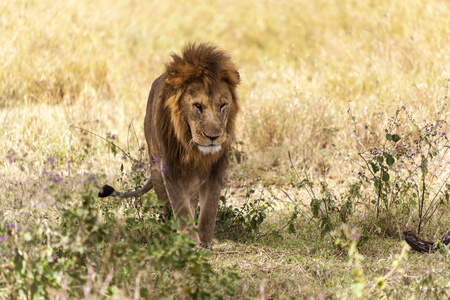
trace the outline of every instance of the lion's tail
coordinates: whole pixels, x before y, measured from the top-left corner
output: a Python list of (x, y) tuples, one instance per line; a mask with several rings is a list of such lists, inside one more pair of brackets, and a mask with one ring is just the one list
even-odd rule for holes
[(106, 197), (111, 196), (122, 198), (126, 198), (137, 197), (145, 194), (153, 188), (153, 185), (151, 177), (145, 184), (144, 187), (138, 190), (130, 192), (122, 193), (121, 193), (117, 191), (112, 187), (108, 185), (104, 185), (101, 190), (98, 194), (98, 197), (102, 198)]

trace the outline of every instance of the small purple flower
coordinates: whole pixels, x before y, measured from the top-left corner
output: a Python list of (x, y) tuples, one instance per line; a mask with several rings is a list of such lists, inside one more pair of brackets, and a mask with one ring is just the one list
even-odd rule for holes
[(163, 173), (167, 171), (168, 170), (168, 166), (165, 166), (159, 170)]
[(62, 177), (58, 174), (56, 174), (53, 179), (54, 182), (57, 183), (61, 181), (62, 179)]
[(153, 157), (153, 160), (156, 162), (158, 162), (162, 160), (159, 158)]
[(116, 140), (116, 136), (114, 135), (112, 135), (111, 138), (112, 140)]
[(7, 237), (4, 236), (0, 237), (0, 242), (3, 242), (6, 238)]
[(357, 239), (361, 236), (358, 234), (354, 234), (353, 238), (354, 236), (354, 239)]
[(144, 168), (144, 165), (140, 164), (139, 163), (138, 168)]
[(56, 160), (54, 156), (51, 157), (46, 160), (52, 164), (56, 161)]
[(125, 154), (122, 158), (123, 160), (127, 160), (127, 156)]
[(15, 225), (14, 224), (10, 224), (9, 227), (11, 229), (15, 227)]

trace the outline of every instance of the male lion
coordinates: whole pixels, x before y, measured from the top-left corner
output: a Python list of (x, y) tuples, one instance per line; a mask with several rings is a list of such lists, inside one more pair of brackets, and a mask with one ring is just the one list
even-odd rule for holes
[[(172, 59), (166, 66), (165, 72), (153, 82), (148, 99), (144, 128), (150, 156), (151, 177), (142, 189), (127, 193), (119, 193), (106, 184), (98, 197), (116, 196), (122, 198), (135, 197), (145, 194), (154, 186), (158, 199), (169, 200), (176, 218), (187, 216), (194, 219), (198, 202), (200, 202), (200, 212), (198, 220), (199, 234), (189, 231), (190, 236), (201, 246), (211, 247), (220, 193), (228, 161), (228, 155), (235, 133), (235, 121), (239, 108), (236, 88), (240, 81), (240, 77), (235, 65), (227, 54), (208, 44), (189, 44), (183, 48), (181, 56), (172, 53)], [(184, 220), (180, 219), (182, 226), (186, 225)]]

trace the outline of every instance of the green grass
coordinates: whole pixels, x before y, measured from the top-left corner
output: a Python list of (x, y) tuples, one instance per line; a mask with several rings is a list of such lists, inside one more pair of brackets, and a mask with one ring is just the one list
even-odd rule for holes
[[(333, 241), (347, 231), (336, 215), (330, 215), (336, 227), (322, 239), (319, 219), (311, 219), (310, 194), (298, 187), (300, 179), (292, 170), (288, 152), (297, 171), (315, 185), (315, 192), (320, 196), (319, 181), (326, 181), (335, 195), (344, 195), (349, 185), (359, 180), (360, 167), (351, 161), (358, 158), (357, 144), (367, 149), (377, 146), (396, 111), (405, 105), (409, 115), (403, 115), (398, 132), (406, 143), (415, 139), (420, 128), (437, 120), (448, 120), (450, 21), (448, 17), (449, 3), (444, 1), (277, 1), (172, 1), (143, 3), (132, 1), (39, 1), (26, 0), (0, 2), (0, 205), (1, 236), (6, 236), (9, 224), (15, 224), (18, 241), (6, 240), (0, 242), (0, 267), (8, 271), (12, 260), (11, 245), (21, 245), (38, 260), (41, 256), (28, 246), (24, 234), (44, 224), (58, 225), (61, 217), (56, 207), (77, 208), (87, 194), (86, 183), (92, 193), (105, 181), (119, 188), (132, 188), (142, 180), (145, 171), (135, 167), (105, 141), (75, 127), (84, 128), (112, 141), (136, 159), (147, 162), (142, 123), (150, 85), (161, 73), (171, 53), (191, 41), (211, 42), (230, 53), (239, 66), (242, 79), (239, 94), (243, 108), (238, 121), (238, 149), (244, 159), (238, 164), (233, 160), (224, 191), (228, 204), (239, 207), (245, 202), (248, 187), (257, 191), (253, 196), (273, 202), (275, 209), (267, 214), (258, 234), (251, 233), (234, 240), (219, 239), (207, 260), (215, 271), (235, 265), (241, 279), (234, 284), (239, 298), (291, 299), (355, 298), (351, 284), (364, 278), (364, 296), (374, 298), (395, 296), (417, 298), (448, 293), (448, 253), (421, 255), (412, 252), (393, 269), (393, 263), (402, 250), (401, 230), (417, 228), (418, 205), (411, 205), (412, 195), (404, 201), (409, 204), (377, 220), (372, 205), (356, 203), (348, 225), (366, 238), (357, 247), (363, 258), (360, 269), (348, 251), (355, 239), (347, 238), (347, 246), (337, 246)], [(430, 200), (448, 176), (449, 154), (445, 147), (434, 159), (426, 180)], [(448, 206), (443, 204), (423, 229), (421, 236), (430, 240), (438, 239), (449, 227)], [(124, 284), (118, 286), (113, 297), (132, 299), (139, 267)], [(289, 233), (287, 224), (294, 209), (290, 198), (305, 212), (292, 222), (297, 233)], [(127, 212), (134, 203), (108, 202), (97, 205), (113, 205), (116, 214)], [(104, 279), (99, 262), (93, 294), (99, 296)], [(382, 292), (376, 285), (376, 280), (392, 271)], [(100, 257), (109, 244), (103, 240), (92, 257)], [(362, 190), (369, 204), (374, 186), (368, 185)], [(52, 298), (64, 298), (63, 288), (53, 288)], [(86, 281), (70, 288), (79, 296)], [(8, 286), (0, 279), (0, 292), (8, 296)], [(175, 286), (170, 294), (189, 296)], [(142, 278), (156, 278), (154, 273), (141, 271)], [(449, 124), (444, 122), (440, 131), (449, 134)], [(186, 275), (174, 269), (174, 277)], [(217, 286), (216, 279), (211, 279), (211, 286)], [(356, 144), (353, 129), (360, 140)], [(43, 241), (33, 235), (33, 242)], [(396, 150), (387, 143), (390, 152)]]

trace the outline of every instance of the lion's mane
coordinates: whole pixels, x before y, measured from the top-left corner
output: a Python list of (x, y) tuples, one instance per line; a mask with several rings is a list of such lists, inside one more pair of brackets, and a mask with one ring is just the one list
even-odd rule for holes
[[(215, 47), (207, 44), (188, 44), (182, 51), (182, 55), (172, 54), (172, 60), (166, 64), (166, 71), (155, 84), (159, 85), (155, 91), (159, 91), (159, 98), (152, 101), (160, 101), (152, 115), (157, 120), (154, 134), (158, 136), (158, 140), (162, 142), (167, 160), (170, 164), (169, 169), (186, 174), (187, 170), (194, 172), (208, 172), (212, 164), (222, 159), (226, 168), (227, 154), (231, 144), (235, 137), (235, 122), (239, 107), (236, 92), (236, 88), (240, 81), (239, 73), (236, 66), (225, 52), (219, 50)], [(191, 132), (183, 114), (181, 101), (187, 85), (195, 81), (201, 81), (206, 89), (220, 81), (224, 81), (228, 84), (232, 97), (233, 104), (229, 113), (226, 128), (228, 137), (226, 142), (222, 145), (222, 149), (219, 153), (206, 156), (202, 154), (190, 143), (191, 137)]]

